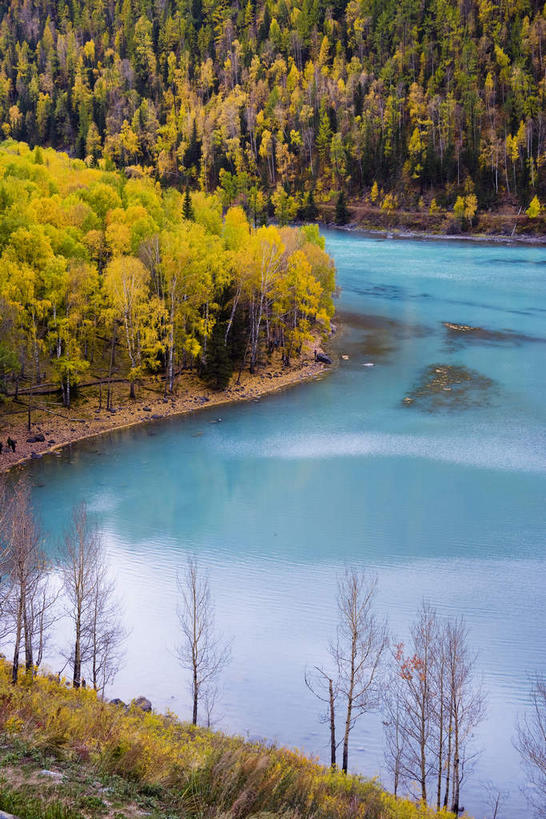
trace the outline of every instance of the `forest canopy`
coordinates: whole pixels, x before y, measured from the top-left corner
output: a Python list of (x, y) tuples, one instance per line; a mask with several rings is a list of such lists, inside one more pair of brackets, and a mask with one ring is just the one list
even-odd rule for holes
[(226, 386), (234, 367), (249, 366), (252, 371), (276, 349), (286, 365), (314, 335), (329, 331), (336, 272), (316, 226), (298, 228), (252, 227), (241, 207), (232, 207), (223, 215), (219, 198), (199, 192), (183, 194), (173, 188), (163, 189), (149, 178), (131, 179), (122, 173), (89, 168), (83, 161), (54, 151), (11, 141), (0, 146), (0, 391), (17, 390), (22, 379), (34, 386), (51, 377), (59, 384), (66, 407), (82, 377), (111, 379), (114, 374), (128, 379), (132, 396), (135, 382), (145, 374), (158, 373), (165, 381), (165, 392), (173, 390), (176, 373), (193, 366), (218, 389)]
[(314, 218), (316, 204), (340, 192), (386, 207), (483, 209), (509, 203), (539, 213), (546, 196), (545, 101), (546, 19), (542, 0), (432, 0), (424, 4), (409, 0), (304, 0), (300, 5), (283, 0), (248, 0), (232, 4), (224, 0), (12, 0), (0, 9), (0, 125), (5, 137), (63, 149), (92, 165), (102, 161), (109, 167), (141, 167), (162, 182), (212, 192), (219, 186), (224, 207), (238, 201), (258, 220), (269, 207), (281, 223), (297, 216)]

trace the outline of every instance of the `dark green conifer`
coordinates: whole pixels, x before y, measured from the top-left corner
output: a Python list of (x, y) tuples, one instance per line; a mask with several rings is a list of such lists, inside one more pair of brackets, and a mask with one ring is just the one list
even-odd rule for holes
[(312, 189), (307, 193), (304, 209), (304, 219), (311, 221), (316, 219), (318, 217), (319, 213), (318, 209), (314, 200), (314, 193)]
[(348, 223), (350, 215), (346, 205), (345, 196), (343, 191), (340, 191), (336, 204), (335, 215), (335, 223), (338, 225), (345, 225)]
[(204, 376), (205, 381), (215, 390), (224, 390), (229, 383), (233, 371), (233, 367), (227, 346), (224, 339), (225, 331), (225, 326), (220, 323), (215, 325), (208, 343)]
[(194, 216), (194, 211), (191, 198), (189, 187), (186, 187), (183, 205), (183, 215), (184, 219), (193, 221), (195, 217)]

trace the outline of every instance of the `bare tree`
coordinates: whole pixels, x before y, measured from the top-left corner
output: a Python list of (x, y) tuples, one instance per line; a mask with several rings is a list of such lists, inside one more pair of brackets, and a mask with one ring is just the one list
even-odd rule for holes
[(44, 654), (50, 638), (52, 628), (59, 618), (57, 603), (60, 592), (59, 587), (52, 587), (49, 564), (45, 563), (41, 565), (46, 569), (38, 579), (33, 593), (28, 600), (28, 609), (27, 626), (32, 655), (32, 663), (36, 669), (42, 664)]
[(12, 525), (14, 510), (14, 491), (9, 491), (6, 481), (0, 478), (0, 639), (4, 639), (11, 632), (11, 623), (8, 617), (8, 603), (11, 592), (11, 567), (12, 545)]
[(316, 666), (311, 670), (306, 670), (305, 675), (305, 681), (308, 688), (318, 700), (326, 704), (327, 708), (321, 717), (321, 721), (329, 724), (330, 740), (330, 764), (333, 771), (337, 765), (336, 719), (336, 701), (339, 689), (337, 677), (329, 673), (320, 667)]
[(343, 742), (342, 770), (346, 773), (348, 769), (349, 743), (350, 734), (358, 718), (377, 707), (380, 702), (380, 670), (388, 642), (387, 623), (378, 621), (372, 609), (377, 586), (377, 578), (368, 576), (364, 572), (354, 569), (347, 569), (338, 582), (337, 604), (339, 617), (336, 643), (329, 648), (336, 666), (339, 692), (345, 700), (346, 708)]
[(216, 635), (214, 609), (208, 575), (199, 568), (195, 558), (190, 557), (183, 573), (178, 575), (178, 586), (180, 597), (178, 608), (178, 617), (183, 638), (177, 649), (177, 656), (183, 668), (189, 670), (191, 674), (190, 689), (193, 703), (192, 718), (193, 725), (197, 724), (199, 702), (208, 701), (208, 723), (211, 717), (210, 710), (216, 698), (218, 676), (231, 659), (231, 645), (223, 641)]
[(474, 729), (484, 716), (485, 702), (483, 693), (474, 681), (475, 658), (469, 653), (467, 628), (461, 618), (441, 623), (435, 611), (424, 603), (411, 630), (411, 652), (406, 656), (402, 642), (398, 644), (393, 654), (394, 667), (384, 704), (388, 764), (394, 776), (396, 791), (402, 782), (423, 802), (432, 801), (438, 810), (442, 802), (457, 814), (460, 806), (460, 790), (466, 768), (473, 759), (471, 744)]
[[(471, 654), (468, 642), (468, 631), (463, 618), (448, 620), (442, 632), (442, 639), (446, 659), (445, 666), (447, 681), (445, 688), (446, 705), (444, 709), (448, 718), (448, 753), (445, 761), (446, 781), (444, 807), (451, 801), (451, 811), (458, 815), (460, 807), (460, 791), (466, 768), (476, 755), (470, 753), (470, 744), (474, 729), (485, 716), (485, 696), (480, 687), (475, 684), (474, 679), (475, 655)], [(449, 800), (449, 773), (451, 769), (451, 800)]]
[(490, 816), (486, 819), (500, 819), (503, 802), (509, 797), (509, 790), (501, 790), (493, 781), (487, 781), (484, 785), (487, 806), (491, 812)]
[(86, 665), (92, 686), (102, 696), (107, 685), (113, 681), (124, 655), (123, 646), (128, 634), (122, 622), (120, 605), (115, 595), (115, 583), (109, 579), (102, 551), (102, 545), (99, 541), (99, 552), (95, 569), (95, 582), (87, 614), (86, 635)]
[(404, 684), (402, 679), (398, 673), (392, 673), (385, 685), (383, 707), (385, 735), (385, 762), (393, 777), (393, 794), (397, 797), (403, 775), (403, 767), (406, 750), (407, 737), (402, 728), (404, 715), (402, 711), (403, 707), (403, 693), (402, 688)]
[(66, 550), (66, 560), (63, 566), (63, 583), (67, 604), (67, 613), (73, 624), (73, 645), (66, 658), (71, 663), (73, 671), (72, 678), (73, 686), (78, 689), (82, 682), (82, 669), (89, 669), (93, 687), (101, 693), (117, 671), (121, 655), (121, 647), (126, 635), (119, 616), (119, 606), (114, 595), (114, 585), (108, 579), (104, 558), (103, 545), (97, 528), (89, 524), (86, 507), (83, 503), (74, 509), (72, 526), (65, 538)]
[(19, 671), (21, 650), (24, 652), (26, 670), (31, 671), (41, 662), (47, 633), (53, 622), (52, 609), (56, 597), (49, 592), (49, 566), (41, 546), (41, 536), (33, 515), (29, 488), (26, 482), (20, 480), (9, 494), (8, 511), (4, 512), (2, 524), (8, 571), (8, 586), (4, 603), (9, 625), (4, 629), (12, 634), (13, 644), (12, 682), (17, 684)]
[[(395, 748), (398, 759), (392, 759), (391, 768), (395, 768), (399, 781), (417, 789), (414, 795), (426, 803), (428, 795), (427, 786), (434, 769), (430, 753), (433, 737), (433, 695), (434, 691), (433, 674), (433, 663), (434, 651), (438, 643), (438, 624), (435, 611), (424, 605), (411, 629), (413, 654), (405, 656), (403, 643), (398, 644), (393, 655), (395, 664), (394, 681), (389, 692), (391, 699), (388, 706), (387, 733), (387, 748)], [(393, 740), (393, 733), (397, 735), (397, 740)]]
[(527, 777), (526, 795), (530, 805), (534, 810), (535, 816), (539, 819), (546, 817), (546, 678), (537, 675), (533, 682), (531, 694), (531, 709), (518, 721), (516, 736), (514, 744), (520, 755)]

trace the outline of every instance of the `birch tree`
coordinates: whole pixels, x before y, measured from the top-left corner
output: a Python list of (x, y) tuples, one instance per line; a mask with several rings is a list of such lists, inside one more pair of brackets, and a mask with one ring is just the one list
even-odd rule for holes
[[(202, 701), (208, 702), (211, 707), (216, 697), (218, 676), (231, 659), (231, 646), (216, 634), (214, 606), (211, 594), (208, 574), (198, 566), (197, 559), (190, 557), (184, 571), (178, 577), (179, 602), (178, 609), (178, 616), (182, 638), (176, 650), (179, 661), (183, 668), (190, 672), (190, 689), (192, 700), (192, 724), (197, 725), (199, 705)], [(210, 712), (207, 719), (210, 723)]]
[(338, 582), (337, 604), (339, 617), (336, 643), (329, 648), (336, 666), (339, 691), (346, 705), (343, 738), (342, 770), (346, 773), (348, 768), (350, 734), (359, 718), (377, 707), (380, 702), (380, 675), (385, 652), (388, 644), (387, 624), (379, 620), (374, 613), (373, 606), (377, 585), (377, 578), (355, 569), (347, 569)]
[(66, 600), (67, 614), (72, 623), (72, 646), (66, 657), (72, 667), (72, 685), (78, 689), (82, 683), (82, 671), (88, 672), (93, 688), (103, 695), (105, 686), (115, 677), (122, 654), (122, 646), (127, 634), (122, 624), (119, 604), (115, 596), (115, 586), (108, 576), (105, 560), (103, 543), (97, 528), (88, 522), (87, 506), (83, 503), (74, 508), (72, 525), (65, 538), (66, 556), (63, 568), (63, 584)]
[(6, 582), (3, 600), (5, 617), (4, 622), (4, 632), (11, 635), (13, 642), (12, 680), (15, 685), (18, 681), (21, 653), (24, 653), (25, 671), (32, 671), (41, 663), (48, 632), (55, 619), (53, 609), (56, 596), (51, 593), (49, 585), (49, 566), (42, 547), (42, 538), (33, 514), (29, 488), (25, 481), (19, 481), (12, 490), (3, 492), (6, 505), (1, 521), (3, 548), (5, 559)]
[(430, 802), (439, 810), (442, 806), (458, 813), (461, 788), (465, 773), (473, 759), (472, 742), (474, 730), (484, 716), (485, 697), (474, 676), (475, 658), (470, 651), (466, 626), (461, 618), (442, 622), (434, 609), (424, 603), (410, 630), (410, 647), (407, 654), (403, 642), (397, 645), (393, 653), (393, 669), (384, 700), (384, 717), (387, 763), (393, 775), (396, 791), (402, 785), (423, 802)]
[(109, 578), (101, 544), (95, 570), (95, 581), (88, 611), (87, 632), (86, 636), (88, 645), (85, 667), (90, 683), (100, 696), (104, 696), (105, 688), (114, 680), (124, 656), (124, 644), (128, 635), (122, 620), (120, 603), (116, 596), (115, 582)]

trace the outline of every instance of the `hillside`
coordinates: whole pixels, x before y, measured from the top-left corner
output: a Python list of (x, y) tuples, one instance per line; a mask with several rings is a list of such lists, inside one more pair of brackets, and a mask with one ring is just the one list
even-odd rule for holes
[(179, 722), (171, 715), (163, 716), (101, 702), (92, 690), (74, 690), (41, 675), (14, 688), (9, 682), (10, 668), (4, 660), (0, 664), (0, 810), (14, 811), (21, 819), (78, 819), (82, 817), (172, 816), (291, 817), (393, 819), (431, 819), (440, 815), (447, 819), (453, 814), (433, 811), (387, 795), (376, 782), (332, 772), (296, 752), (245, 741)]
[(281, 221), (316, 217), (316, 204), (331, 200), (342, 190), (351, 201), (366, 201), (390, 213), (398, 208), (425, 213), (454, 212), (456, 226), (469, 226), (477, 210), (500, 209), (512, 214), (529, 207), (535, 216), (546, 199), (545, 105), (546, 20), (542, 0), (480, 0), (380, 1), (262, 0), (231, 4), (225, 0), (111, 0), (11, 0), (0, 9), (0, 120), (4, 136), (65, 150), (93, 165), (104, 159), (107, 167), (130, 167), (133, 174), (150, 173), (161, 182), (213, 191), (219, 186), (224, 207), (239, 200), (258, 221), (269, 211)]

